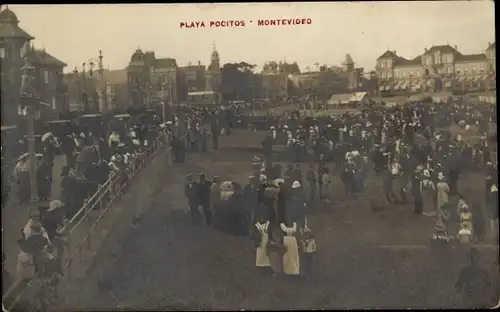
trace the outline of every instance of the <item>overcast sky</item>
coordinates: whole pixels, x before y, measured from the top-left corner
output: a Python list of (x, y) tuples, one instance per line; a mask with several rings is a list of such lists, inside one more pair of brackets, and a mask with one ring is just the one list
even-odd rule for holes
[[(443, 44), (457, 45), (461, 53), (481, 53), (486, 49), (488, 42), (494, 40), (494, 4), (490, 1), (458, 1), (428, 2), (303, 3), (283, 4), (220, 4), (126, 5), (122, 4), (88, 5), (9, 5), (20, 21), (19, 26), (35, 37), (35, 46), (41, 48), (67, 63), (66, 71), (71, 71), (75, 65), (81, 68), (81, 63), (92, 57), (97, 57), (99, 48), (103, 51), (105, 66), (114, 69), (124, 68), (139, 45), (142, 50), (154, 50), (157, 57), (174, 57), (180, 67), (190, 62), (208, 64), (214, 41), (221, 58), (221, 64), (243, 60), (261, 66), (265, 61), (276, 60), (297, 61), (302, 69), (316, 62), (334, 65), (340, 64), (349, 52), (357, 65), (371, 71), (374, 67), (376, 58), (388, 49), (395, 50), (403, 57), (412, 58), (423, 52), (425, 47)], [(180, 28), (180, 22), (202, 21), (206, 22), (213, 20), (245, 20), (246, 27), (218, 28)], [(311, 18), (312, 25), (258, 27), (255, 22), (260, 19), (278, 19), (283, 18)]]

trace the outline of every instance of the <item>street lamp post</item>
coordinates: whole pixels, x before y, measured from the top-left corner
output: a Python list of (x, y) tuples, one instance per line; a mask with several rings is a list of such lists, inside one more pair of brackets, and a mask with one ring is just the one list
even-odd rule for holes
[(91, 58), (87, 61), (89, 66), (89, 76), (91, 80), (93, 76), (93, 69), (96, 65), (97, 64), (98, 71), (100, 79), (98, 91), (97, 90), (98, 97), (97, 101), (98, 107), (97, 111), (104, 111), (106, 107), (106, 103), (104, 95), (105, 90), (104, 89), (105, 84), (104, 82), (104, 78), (103, 59), (102, 50), (99, 50), (99, 54), (98, 58)]
[(38, 209), (36, 206), (38, 202), (38, 188), (36, 176), (37, 166), (36, 162), (35, 129), (35, 114), (41, 104), (37, 93), (34, 87), (35, 85), (34, 80), (35, 68), (29, 63), (29, 52), (30, 50), (29, 43), (26, 43), (23, 50), (24, 65), (22, 68), (22, 77), (20, 93), (20, 98), (21, 102), (24, 107), (22, 111), (25, 112), (27, 119), (27, 133), (28, 141), (29, 163), (30, 189), (30, 198), (34, 211)]

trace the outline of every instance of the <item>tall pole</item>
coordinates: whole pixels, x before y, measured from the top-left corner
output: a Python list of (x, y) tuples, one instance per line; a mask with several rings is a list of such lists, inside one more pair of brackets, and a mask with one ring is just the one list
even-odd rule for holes
[(166, 121), (166, 115), (165, 102), (164, 91), (165, 87), (165, 83), (166, 82), (162, 81), (160, 86), (161, 90), (161, 98), (162, 118), (162, 122), (165, 123)]
[(170, 106), (173, 106), (173, 96), (172, 89), (173, 91), (172, 86), (172, 80), (169, 74), (169, 102)]
[(82, 64), (82, 79), (83, 87), (82, 100), (84, 108), (84, 113), (88, 113), (88, 108), (89, 110), (88, 103), (87, 87), (86, 74), (86, 64), (84, 61)]
[(27, 114), (27, 126), (29, 161), (30, 191), (30, 200), (34, 211), (37, 211), (38, 195), (38, 188), (36, 176), (37, 167), (35, 139), (35, 131), (34, 127), (35, 117), (35, 111), (39, 103), (37, 99), (36, 91), (34, 88), (34, 74), (35, 68), (29, 63), (29, 54), (30, 50), (29, 43), (26, 43), (23, 49), (24, 66), (22, 68), (22, 77), (20, 97), (22, 102), (26, 108)]
[(100, 82), (101, 80), (100, 86), (101, 96), (99, 100), (99, 109), (101, 112), (107, 109), (107, 94), (106, 96), (107, 90), (105, 90), (105, 85), (103, 69), (103, 59), (102, 50), (99, 50), (99, 65), (98, 63), (100, 78)]

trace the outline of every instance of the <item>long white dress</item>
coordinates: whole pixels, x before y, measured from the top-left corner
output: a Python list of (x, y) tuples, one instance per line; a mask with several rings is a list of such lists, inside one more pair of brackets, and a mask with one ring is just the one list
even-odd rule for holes
[(297, 229), (297, 224), (293, 222), (293, 227), (289, 228), (283, 223), (281, 223), (280, 226), (285, 235), (283, 238), (283, 243), (286, 248), (286, 252), (284, 254), (282, 259), (283, 263), (282, 269), (284, 274), (289, 275), (300, 275), (300, 269), (299, 254), (297, 240), (295, 236)]
[(258, 222), (254, 225), (261, 234), (261, 241), (259, 247), (257, 247), (256, 252), (256, 258), (255, 263), (256, 267), (270, 267), (271, 265), (270, 259), (266, 251), (269, 240), (268, 235), (268, 229), (270, 222), (268, 221), (263, 224), (261, 224)]

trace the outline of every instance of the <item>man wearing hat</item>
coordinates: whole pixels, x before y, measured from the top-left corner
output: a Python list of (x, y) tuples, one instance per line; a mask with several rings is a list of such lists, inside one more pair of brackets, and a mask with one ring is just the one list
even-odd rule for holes
[(248, 176), (248, 184), (244, 187), (243, 192), (244, 201), (247, 207), (247, 211), (249, 212), (250, 225), (253, 225), (255, 218), (255, 211), (257, 208), (258, 202), (258, 198), (259, 194), (258, 193), (259, 189), (258, 188), (258, 184), (256, 179), (254, 176), (250, 176), (249, 178)]
[(47, 163), (42, 154), (36, 154), (37, 164), (37, 169), (36, 174), (37, 180), (38, 194), (40, 201), (47, 201), (50, 196), (51, 191), (52, 179), (52, 167)]
[(202, 209), (207, 226), (212, 224), (212, 212), (210, 208), (210, 202), (211, 190), (212, 182), (208, 181), (204, 172), (199, 175), (199, 180), (197, 192), (197, 200)]
[(199, 210), (198, 203), (197, 193), (198, 189), (198, 185), (197, 183), (193, 181), (193, 178), (191, 173), (189, 173), (186, 177), (186, 183), (184, 189), (184, 193), (187, 198), (188, 202), (189, 209), (190, 211), (193, 224), (198, 224), (201, 219), (201, 214)]
[(278, 216), (284, 218), (279, 222), (283, 222), (283, 220), (287, 220), (287, 222), (296, 222), (299, 229), (303, 229), (305, 225), (306, 211), (306, 202), (302, 195), (302, 187), (300, 182), (296, 180), (292, 184), (291, 197), (286, 203), (287, 211), (283, 213), (283, 216)]

